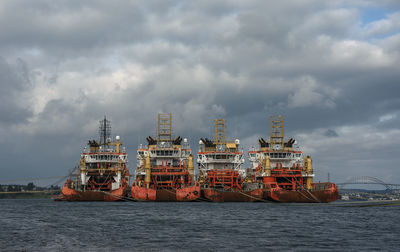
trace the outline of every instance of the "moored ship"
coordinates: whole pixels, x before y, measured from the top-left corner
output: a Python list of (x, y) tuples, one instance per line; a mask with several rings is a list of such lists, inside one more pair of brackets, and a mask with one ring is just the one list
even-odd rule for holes
[(193, 158), (189, 144), (187, 139), (183, 139), (179, 136), (176, 138), (172, 138), (172, 118), (171, 114), (158, 114), (158, 135), (156, 139), (152, 138), (151, 136), (147, 137), (148, 146), (144, 147), (140, 146), (137, 151), (138, 164), (135, 174), (136, 180), (133, 184), (131, 190), (131, 195), (133, 199), (141, 201), (196, 201), (200, 196), (200, 185), (194, 180), (194, 171)]
[(213, 202), (243, 202), (262, 201), (264, 192), (260, 184), (249, 181), (245, 181), (245, 170), (240, 167), (244, 163), (243, 152), (239, 147), (241, 142), (237, 139), (234, 141), (226, 141), (225, 134), (225, 119), (217, 119), (215, 122), (216, 133), (214, 142), (206, 138), (199, 140), (200, 148), (197, 160), (200, 172), (199, 181), (202, 187), (202, 197)]
[(314, 174), (311, 156), (304, 157), (296, 141), (292, 138), (284, 140), (284, 118), (281, 116), (271, 116), (270, 120), (271, 124), (270, 139), (268, 142), (262, 138), (259, 139), (259, 148), (250, 150), (249, 153), (249, 159), (253, 165), (250, 173), (252, 180), (262, 183), (265, 191), (265, 199), (277, 202), (318, 203), (325, 203), (337, 200), (339, 198), (338, 189), (335, 184), (330, 182), (320, 183), (313, 183)]
[(61, 195), (57, 200), (80, 201), (116, 201), (125, 199), (129, 191), (129, 184), (128, 157), (125, 148), (123, 147), (119, 136), (116, 136), (115, 142), (111, 140), (111, 127), (110, 122), (105, 118), (100, 123), (99, 134), (100, 132), (100, 141), (90, 140), (88, 142), (89, 149), (85, 148), (81, 155), (80, 164), (67, 180), (62, 188)]

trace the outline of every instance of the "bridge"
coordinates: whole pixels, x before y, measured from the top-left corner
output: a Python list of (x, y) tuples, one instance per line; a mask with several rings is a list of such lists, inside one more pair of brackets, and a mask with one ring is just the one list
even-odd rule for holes
[(393, 184), (387, 183), (377, 178), (372, 177), (368, 176), (356, 176), (358, 177), (353, 177), (349, 179), (342, 183), (337, 183), (337, 184), (339, 187), (339, 189), (344, 189), (345, 186), (350, 185), (361, 184), (380, 185), (384, 186), (388, 191), (396, 190), (400, 190), (400, 184)]

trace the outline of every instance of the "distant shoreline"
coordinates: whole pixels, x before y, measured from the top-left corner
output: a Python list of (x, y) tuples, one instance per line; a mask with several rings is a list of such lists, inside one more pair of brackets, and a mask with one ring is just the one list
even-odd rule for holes
[(45, 198), (52, 198), (52, 195), (57, 194), (58, 194), (62, 191), (58, 190), (54, 190), (52, 191), (35, 191), (15, 192), (0, 192), (0, 199), (26, 199)]

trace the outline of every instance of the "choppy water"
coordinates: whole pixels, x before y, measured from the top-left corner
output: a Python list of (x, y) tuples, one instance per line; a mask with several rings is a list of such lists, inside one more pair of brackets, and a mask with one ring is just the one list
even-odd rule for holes
[(200, 202), (188, 203), (90, 202), (55, 202), (51, 200), (0, 200), (0, 249), (6, 251), (20, 250), (33, 251), (177, 251), (206, 251), (210, 250), (227, 251), (236, 250), (255, 251), (278, 250), (314, 251), (373, 250), (398, 251), (400, 247), (400, 206), (358, 207), (346, 207), (333, 204), (284, 204), (262, 203), (206, 203)]

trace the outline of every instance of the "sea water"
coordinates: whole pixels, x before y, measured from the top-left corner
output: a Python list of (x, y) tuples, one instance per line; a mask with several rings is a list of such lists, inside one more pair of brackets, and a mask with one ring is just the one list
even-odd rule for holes
[(400, 206), (373, 206), (369, 207), (349, 206), (337, 203), (321, 204), (234, 203), (208, 203), (202, 202), (184, 203), (98, 202), (56, 202), (49, 199), (32, 199), (28, 200), (0, 200), (0, 250), (5, 251), (213, 251), (262, 251), (273, 250), (316, 251), (366, 251), (400, 251)]

